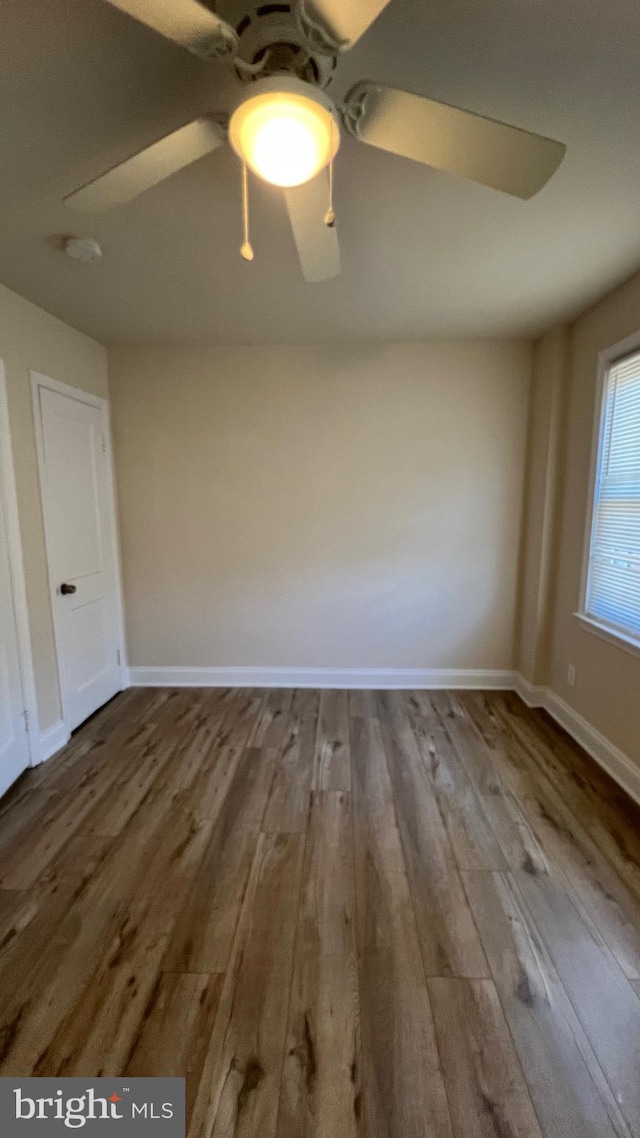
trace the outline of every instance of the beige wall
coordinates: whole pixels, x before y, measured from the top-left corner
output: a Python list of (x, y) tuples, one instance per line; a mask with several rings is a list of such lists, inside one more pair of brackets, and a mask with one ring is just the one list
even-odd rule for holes
[[(526, 523), (528, 535), (533, 533), (541, 515), (555, 515), (551, 523), (554, 536), (546, 566), (552, 578), (540, 619), (548, 625), (542, 666), (533, 673), (527, 647), (531, 645), (531, 608), (521, 627), (520, 662), (528, 680), (547, 685), (615, 745), (640, 764), (640, 658), (584, 629), (573, 615), (579, 607), (583, 546), (589, 506), (589, 481), (597, 382), (598, 353), (640, 329), (640, 274), (612, 293), (585, 314), (564, 334), (569, 339), (569, 357), (563, 384), (567, 413), (560, 414), (559, 473), (545, 488), (538, 478), (536, 492), (528, 504)], [(543, 409), (538, 420), (532, 464), (539, 462), (546, 432), (559, 430), (547, 394), (559, 379), (558, 337), (563, 333), (555, 331), (536, 347), (532, 401)], [(535, 567), (528, 561), (523, 592), (528, 598), (536, 590)], [(576, 666), (575, 688), (567, 683), (568, 664)]]
[[(598, 352), (640, 329), (640, 275), (613, 293), (578, 320), (573, 329), (568, 425), (565, 442), (565, 482), (561, 518), (562, 539), (558, 549), (556, 596), (549, 660), (549, 681), (554, 690), (608, 738), (640, 763), (640, 659), (580, 628), (573, 615), (578, 605), (589, 482), (590, 460), (596, 391)], [(576, 686), (572, 690), (567, 683), (567, 665), (570, 661), (576, 665)]]
[(61, 711), (48, 583), (31, 401), (30, 370), (40, 371), (50, 377), (101, 396), (107, 396), (107, 352), (101, 346), (0, 285), (0, 359), (4, 360), (7, 382), (9, 413), (17, 490), (40, 731), (44, 730), (60, 719)]
[(545, 685), (552, 632), (552, 614), (554, 601), (556, 548), (560, 539), (559, 514), (563, 481), (563, 439), (566, 426), (567, 394), (570, 360), (570, 336), (568, 328), (559, 326), (534, 345), (528, 430), (526, 491), (523, 533), (522, 582), (517, 640), (518, 669), (531, 684)]
[(488, 344), (419, 344), (366, 348), (242, 348), (202, 351), (135, 348), (116, 350), (110, 355), (110, 378), (119, 491), (130, 663), (139, 666), (511, 667), (530, 362), (528, 345)]
[[(640, 659), (584, 630), (572, 615), (578, 607), (598, 352), (640, 328), (640, 275), (583, 315), (571, 328), (556, 328), (535, 346), (530, 406), (528, 400), (529, 349), (521, 344), (418, 344), (352, 348), (242, 348), (199, 351), (132, 348), (113, 351), (111, 359), (130, 657), (134, 665), (508, 668), (516, 663), (533, 684), (547, 684), (609, 739), (640, 762)], [(32, 369), (105, 397), (107, 393), (106, 349), (0, 286), (0, 356), (5, 364), (41, 731), (59, 720), (60, 705), (40, 505), (29, 377)], [(513, 635), (527, 416), (528, 460), (520, 616), (515, 655)], [(576, 667), (576, 687), (566, 684), (569, 663)]]

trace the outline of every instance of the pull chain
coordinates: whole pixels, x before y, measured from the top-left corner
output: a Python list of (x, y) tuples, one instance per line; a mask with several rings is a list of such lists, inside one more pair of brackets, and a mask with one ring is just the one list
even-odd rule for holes
[(242, 163), (242, 210), (243, 232), (243, 242), (240, 249), (241, 256), (247, 261), (252, 261), (254, 258), (254, 251), (250, 242), (249, 229), (249, 207), (248, 184), (248, 175), (247, 166), (245, 162)]
[(329, 199), (328, 208), (324, 220), (327, 227), (331, 228), (335, 227), (336, 221), (336, 216), (333, 203), (333, 142), (334, 122), (333, 115), (329, 111), (330, 123), (330, 153), (331, 155), (329, 163)]

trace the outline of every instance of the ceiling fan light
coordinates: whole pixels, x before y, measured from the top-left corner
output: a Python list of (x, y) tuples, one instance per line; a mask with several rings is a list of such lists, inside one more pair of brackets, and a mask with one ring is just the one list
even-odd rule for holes
[(287, 188), (301, 185), (309, 181), (326, 167), (337, 151), (341, 138), (333, 104), (323, 92), (304, 82), (290, 77), (279, 77), (259, 81), (252, 86), (251, 93), (233, 113), (229, 126), (229, 138), (234, 149), (252, 171), (271, 184)]

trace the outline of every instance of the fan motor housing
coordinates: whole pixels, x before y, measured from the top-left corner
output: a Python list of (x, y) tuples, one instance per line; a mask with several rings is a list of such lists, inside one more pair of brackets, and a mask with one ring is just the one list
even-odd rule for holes
[[(329, 85), (333, 77), (337, 59), (335, 55), (325, 54), (310, 47), (297, 23), (291, 4), (285, 2), (257, 4), (249, 7), (246, 0), (221, 0), (216, 6), (216, 12), (234, 28), (238, 36), (240, 64), (237, 68), (238, 75), (244, 82), (249, 78), (266, 78), (278, 74), (289, 74), (301, 80), (323, 88)], [(254, 76), (249, 76), (242, 68), (243, 62), (257, 68)]]

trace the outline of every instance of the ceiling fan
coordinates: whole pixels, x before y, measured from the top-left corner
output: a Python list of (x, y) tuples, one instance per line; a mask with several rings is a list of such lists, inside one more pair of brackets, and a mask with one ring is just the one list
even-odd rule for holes
[[(544, 186), (562, 161), (567, 147), (556, 141), (422, 96), (366, 80), (355, 85), (338, 108), (326, 93), (339, 56), (359, 40), (391, 0), (291, 0), (285, 3), (261, 3), (247, 12), (247, 0), (219, 0), (214, 11), (199, 0), (107, 0), (111, 5), (203, 59), (230, 61), (242, 83), (241, 94), (231, 116), (208, 114), (176, 130), (65, 197), (67, 204), (94, 212), (128, 201), (228, 141), (243, 161), (246, 193), (246, 167), (271, 184), (282, 186), (304, 278), (311, 282), (327, 280), (340, 272), (340, 254), (331, 197), (333, 163), (343, 131), (364, 143), (528, 200)], [(246, 231), (242, 255), (252, 256)]]

